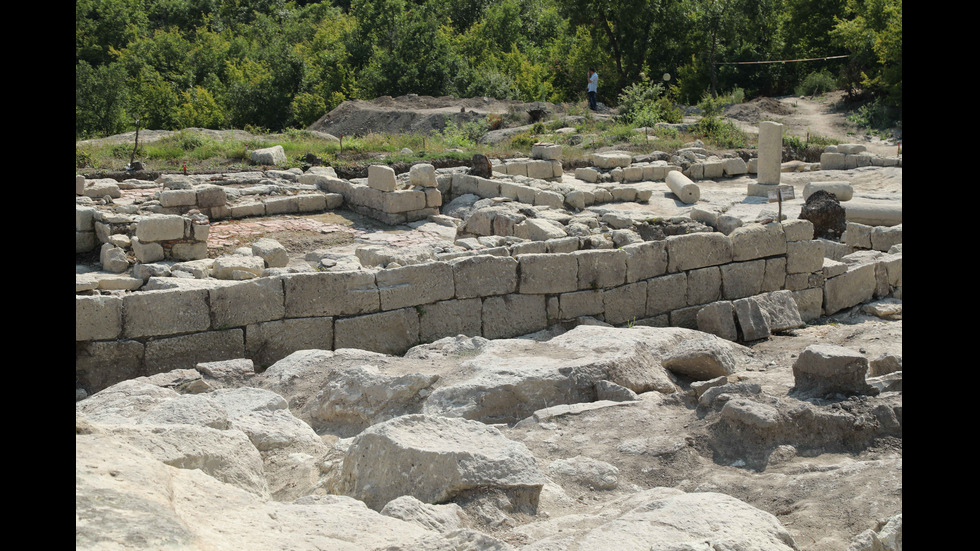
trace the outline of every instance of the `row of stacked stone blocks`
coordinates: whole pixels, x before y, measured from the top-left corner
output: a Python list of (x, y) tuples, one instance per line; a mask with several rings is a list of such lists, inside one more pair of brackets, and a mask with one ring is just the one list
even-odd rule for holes
[(342, 197), (348, 208), (385, 223), (393, 225), (424, 219), (431, 215), (437, 215), (442, 204), (442, 194), (438, 188), (434, 166), (425, 162), (411, 166), (408, 178), (408, 188), (399, 189), (398, 179), (392, 167), (381, 165), (372, 165), (368, 167), (368, 177), (366, 182), (351, 181), (320, 173), (307, 173), (299, 178), (300, 183), (315, 185), (322, 190)]
[[(729, 237), (719, 233), (699, 233), (628, 245), (620, 249), (583, 250), (557, 254), (524, 254), (514, 257), (474, 256), (376, 271), (302, 273), (262, 278), (211, 289), (151, 291), (122, 296), (76, 296), (77, 369), (98, 371), (109, 360), (147, 371), (193, 366), (193, 362), (248, 357), (265, 366), (298, 349), (353, 347), (398, 354), (419, 343), (460, 334), (504, 339), (543, 329), (555, 321), (593, 315), (617, 326), (632, 323), (697, 327), (696, 313), (707, 304), (783, 289), (795, 269), (819, 269), (823, 251), (811, 244), (812, 226), (804, 220), (784, 225), (774, 223), (740, 228)], [(793, 292), (805, 320), (820, 315), (822, 288), (810, 287)], [(810, 273), (801, 279), (808, 284), (823, 284)]]
[(560, 180), (563, 175), (563, 167), (561, 161), (561, 146), (550, 143), (537, 143), (532, 145), (531, 158), (517, 158), (505, 159), (493, 167), (493, 172), (514, 176), (523, 176), (531, 178), (546, 180)]

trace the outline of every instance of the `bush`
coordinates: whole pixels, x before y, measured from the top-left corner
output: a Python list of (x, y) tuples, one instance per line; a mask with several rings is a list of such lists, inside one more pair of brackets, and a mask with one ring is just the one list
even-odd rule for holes
[(814, 96), (835, 90), (837, 88), (837, 84), (833, 76), (826, 69), (819, 71), (810, 73), (795, 89), (795, 94), (799, 96)]

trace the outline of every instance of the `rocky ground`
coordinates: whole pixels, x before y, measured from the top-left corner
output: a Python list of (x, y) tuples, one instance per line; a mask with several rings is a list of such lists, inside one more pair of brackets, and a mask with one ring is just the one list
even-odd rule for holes
[[(76, 549), (232, 549), (647, 550), (797, 549), (809, 551), (901, 549), (902, 480), (901, 300), (891, 298), (856, 307), (762, 341), (736, 344), (694, 331), (647, 327), (612, 328), (590, 323), (497, 342), (456, 337), (417, 347), (401, 358), (356, 351), (300, 352), (258, 374), (249, 362), (232, 362), (121, 383), (76, 404)], [(264, 236), (284, 243), (297, 264), (314, 248), (345, 254), (368, 243), (403, 247), (440, 241), (441, 237), (405, 227), (389, 228), (349, 211), (213, 223), (207, 246), (217, 255)], [(878, 366), (897, 362), (899, 373), (865, 393), (808, 392), (799, 387), (793, 366), (811, 345), (837, 345)], [(729, 115), (748, 127), (780, 116), (791, 131), (857, 137), (818, 100), (781, 98), (747, 104)], [(783, 204), (783, 214), (797, 218), (805, 184), (828, 179), (851, 181), (857, 201), (902, 201), (901, 168), (866, 167), (847, 171), (783, 173), (781, 183), (793, 185), (798, 199)], [(777, 205), (745, 196), (747, 177), (701, 182), (701, 208), (717, 208), (749, 221), (775, 215)], [(647, 204), (621, 203), (609, 208), (639, 210), (654, 217), (686, 216), (692, 208), (672, 198), (664, 183), (648, 183), (655, 192)], [(693, 346), (720, 372), (694, 377), (676, 359)], [(396, 497), (400, 474), (413, 473), (421, 502)], [(892, 156), (897, 145), (868, 142), (870, 146)], [(378, 447), (385, 436), (399, 444), (390, 448)], [(457, 111), (456, 105), (424, 107)]]

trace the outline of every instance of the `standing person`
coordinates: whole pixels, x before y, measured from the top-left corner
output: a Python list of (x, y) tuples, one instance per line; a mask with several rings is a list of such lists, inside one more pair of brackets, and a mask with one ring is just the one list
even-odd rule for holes
[(588, 88), (588, 96), (589, 108), (594, 111), (597, 111), (597, 106), (596, 97), (598, 81), (598, 75), (593, 67), (589, 69)]

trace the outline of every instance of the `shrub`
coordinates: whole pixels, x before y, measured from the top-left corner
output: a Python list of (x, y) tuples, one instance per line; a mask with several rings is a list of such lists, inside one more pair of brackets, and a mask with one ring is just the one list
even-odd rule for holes
[(826, 69), (819, 71), (810, 73), (795, 89), (795, 94), (799, 96), (813, 96), (818, 95), (835, 90), (837, 86), (835, 79)]

